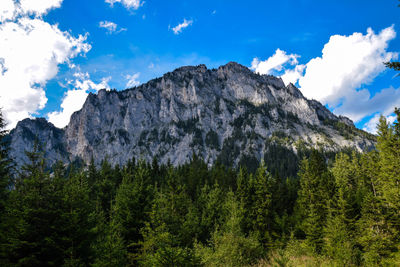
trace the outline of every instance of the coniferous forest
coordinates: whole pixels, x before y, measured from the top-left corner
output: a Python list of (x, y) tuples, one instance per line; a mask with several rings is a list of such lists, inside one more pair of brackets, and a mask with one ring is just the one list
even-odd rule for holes
[[(245, 166), (236, 169), (216, 163), (212, 168), (194, 154), (191, 161), (182, 166), (162, 165), (155, 158), (151, 163), (132, 158), (123, 166), (111, 166), (105, 159), (98, 168), (92, 161), (86, 168), (75, 164), (66, 166), (60, 162), (48, 170), (39, 143), (27, 155), (30, 161), (19, 170), (13, 168), (12, 156), (8, 153), (6, 144), (2, 143), (0, 154), (0, 266), (400, 266), (400, 123), (390, 124), (382, 117), (378, 126), (377, 150), (362, 154), (354, 152), (339, 153), (330, 161), (323, 151), (309, 150), (299, 162), (297, 175), (290, 177), (281, 176), (276, 167), (269, 167), (263, 160), (255, 171), (247, 171)], [(400, 121), (400, 111), (396, 109), (397, 121)], [(2, 140), (7, 132), (2, 131)], [(2, 118), (0, 126), (4, 129)]]

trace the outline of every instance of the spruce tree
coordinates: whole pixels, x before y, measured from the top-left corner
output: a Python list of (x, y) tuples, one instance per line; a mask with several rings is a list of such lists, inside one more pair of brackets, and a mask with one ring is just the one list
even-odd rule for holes
[(9, 156), (9, 152), (8, 145), (6, 141), (6, 134), (8, 133), (5, 129), (6, 124), (0, 109), (0, 218), (3, 217), (5, 207), (9, 196), (11, 183), (11, 167), (12, 162)]
[(351, 159), (347, 154), (338, 154), (332, 169), (332, 173), (335, 179), (335, 193), (332, 199), (328, 203), (328, 211), (327, 222), (324, 229), (324, 254), (337, 260), (342, 265), (346, 266), (353, 264), (359, 263), (359, 252), (356, 248), (356, 222), (359, 216), (360, 208), (357, 198), (359, 173), (360, 165), (354, 152)]
[[(86, 174), (82, 171), (79, 172), (68, 177), (63, 188), (63, 198), (62, 225), (58, 226), (63, 229), (64, 237), (64, 252), (65, 264), (68, 266), (77, 266), (81, 265), (86, 266), (93, 261), (91, 245), (95, 238), (93, 231), (96, 222), (93, 215), (94, 209), (94, 203), (90, 199), (90, 190)], [(57, 179), (57, 175), (55, 175), (53, 179)]]
[(240, 204), (237, 200), (232, 192), (229, 192), (226, 197), (223, 207), (223, 212), (224, 220), (220, 228), (215, 230), (212, 235), (209, 245), (207, 246), (198, 243), (195, 246), (195, 253), (201, 262), (203, 266), (248, 266), (255, 263), (262, 256), (262, 246), (254, 235), (246, 236), (241, 229), (241, 221), (244, 215)]
[(300, 215), (300, 229), (306, 234), (306, 243), (313, 252), (320, 253), (323, 246), (323, 229), (325, 225), (328, 212), (328, 200), (330, 200), (333, 195), (334, 190), (334, 185), (332, 176), (328, 170), (326, 165), (325, 160), (320, 152), (313, 150), (309, 159), (304, 159), (301, 164), (299, 173), (300, 181), (300, 187), (297, 205), (298, 210), (297, 211)]
[(134, 264), (138, 254), (138, 243), (144, 241), (140, 231), (145, 225), (145, 223), (148, 219), (148, 214), (151, 209), (151, 203), (153, 195), (153, 188), (151, 182), (152, 178), (150, 169), (142, 160), (138, 165), (134, 174), (134, 175), (128, 172), (124, 174), (122, 182), (117, 191), (112, 211), (112, 222), (118, 230), (124, 242), (130, 259), (130, 263)]
[(276, 180), (269, 174), (265, 165), (263, 161), (256, 171), (254, 178), (254, 202), (251, 208), (254, 216), (253, 229), (258, 235), (260, 240), (265, 247), (273, 247), (273, 239), (277, 237), (275, 230), (275, 222), (276, 214), (273, 206), (274, 196), (276, 189)]
[(163, 266), (189, 266), (194, 259), (192, 255), (191, 247), (199, 230), (199, 212), (186, 192), (185, 185), (181, 184), (182, 179), (174, 169), (170, 167), (167, 177), (167, 185), (155, 192), (154, 200), (150, 214), (150, 218), (146, 225), (142, 231), (143, 234), (142, 251), (139, 262), (144, 265)]
[(241, 223), (242, 230), (246, 233), (248, 233), (253, 230), (253, 224), (255, 220), (255, 216), (253, 211), (254, 203), (255, 187), (255, 183), (254, 178), (252, 174), (249, 175), (245, 167), (241, 167), (238, 174), (237, 179), (237, 188), (236, 195), (239, 201), (244, 213), (244, 217)]
[(5, 141), (7, 132), (5, 129), (6, 124), (0, 109), (0, 265), (6, 265), (6, 250), (7, 242), (5, 234), (7, 231), (8, 226), (7, 224), (6, 207), (9, 202), (8, 202), (12, 184), (11, 171), (12, 166), (12, 162), (9, 156), (9, 151), (7, 142)]
[[(392, 126), (388, 124), (385, 118), (381, 117), (378, 127), (378, 142), (377, 146), (378, 152), (367, 154), (365, 157), (364, 164), (369, 166), (364, 168), (369, 177), (371, 189), (364, 198), (362, 209), (362, 216), (358, 224), (360, 233), (359, 241), (362, 246), (364, 253), (363, 257), (367, 264), (379, 264), (385, 262), (389, 262), (396, 254), (399, 258), (400, 224), (400, 217), (399, 213), (400, 207), (400, 190), (399, 179), (400, 155), (399, 151), (400, 145), (400, 131), (398, 122)], [(400, 119), (400, 112), (396, 108), (397, 119)], [(374, 160), (367, 160), (372, 157)]]
[(97, 240), (92, 246), (94, 252), (95, 258), (94, 262), (91, 266), (98, 267), (106, 267), (113, 266), (111, 267), (127, 266), (128, 264), (127, 249), (121, 233), (121, 228), (116, 224), (112, 221), (108, 222), (105, 217), (103, 211), (100, 210), (96, 217), (97, 223), (95, 230), (97, 234)]
[(199, 211), (201, 215), (200, 222), (200, 230), (198, 234), (198, 241), (205, 243), (208, 241), (212, 234), (220, 223), (222, 219), (222, 207), (225, 194), (222, 190), (218, 184), (211, 186), (207, 184), (202, 187), (202, 188), (199, 194), (197, 205)]
[(56, 265), (61, 266), (64, 262), (64, 242), (62, 229), (63, 221), (62, 185), (60, 180), (54, 180), (45, 169), (45, 162), (43, 157), (43, 153), (39, 148), (38, 142), (36, 142), (33, 151), (27, 153), (30, 162), (23, 166), (21, 174), (16, 181), (15, 188), (12, 192), (10, 198), (10, 204), (7, 211), (11, 223), (7, 234), (9, 246), (8, 247), (8, 257), (11, 263), (16, 266), (49, 266)]
[(391, 223), (394, 225), (398, 225), (398, 230), (400, 230), (400, 163), (400, 110), (396, 108), (395, 112), (397, 116), (397, 122), (395, 122), (393, 126), (389, 126), (384, 122), (384, 118), (381, 119), (381, 122), (378, 126), (378, 139), (377, 148), (379, 152), (379, 162), (380, 172), (379, 176), (380, 180), (380, 189), (382, 193), (382, 199), (391, 215), (392, 219)]

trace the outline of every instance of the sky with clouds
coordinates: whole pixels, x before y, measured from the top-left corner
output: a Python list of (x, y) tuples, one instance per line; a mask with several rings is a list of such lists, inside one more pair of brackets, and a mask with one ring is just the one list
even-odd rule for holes
[(169, 1), (153, 0), (99, 0), (93, 1), (67, 0), (0, 0), (0, 105), (11, 129), (20, 120), (29, 117), (45, 117), (59, 128), (67, 125), (71, 114), (81, 108), (88, 94), (104, 88), (121, 90), (139, 85), (183, 65), (206, 64), (210, 69), (234, 60), (256, 72), (280, 76), (286, 84), (292, 83), (299, 87), (305, 96), (320, 101), (336, 114), (345, 115), (352, 119), (359, 128), (374, 132), (381, 113), (393, 122), (393, 107), (400, 107), (400, 79), (396, 72), (385, 68), (383, 62), (398, 59), (400, 50), (399, 32), (400, 9), (396, 0), (381, 1), (371, 0), (305, 0), (255, 1), (219, 0), (215, 1), (173, 0)]

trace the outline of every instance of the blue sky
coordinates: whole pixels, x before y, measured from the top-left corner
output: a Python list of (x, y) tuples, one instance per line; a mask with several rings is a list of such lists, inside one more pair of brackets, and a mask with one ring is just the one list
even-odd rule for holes
[(68, 121), (69, 115), (81, 106), (88, 92), (95, 92), (102, 87), (122, 89), (145, 82), (183, 65), (206, 64), (210, 69), (234, 60), (258, 72), (278, 75), (293, 74), (287, 80), (297, 84), (307, 97), (318, 99), (336, 113), (349, 116), (356, 122), (356, 126), (373, 132), (379, 113), (384, 114), (390, 121), (394, 119), (391, 113), (394, 106), (400, 106), (400, 77), (395, 77), (396, 72), (383, 68), (381, 62), (387, 59), (396, 59), (400, 50), (400, 40), (396, 35), (400, 30), (398, 1), (354, 0), (330, 0), (230, 1), (216, 0), (212, 1), (98, 0), (83, 1), (73, 0), (1, 0), (0, 7), (0, 90), (0, 102), (12, 128), (18, 120), (28, 117), (42, 116), (50, 119), (56, 126), (63, 127)]

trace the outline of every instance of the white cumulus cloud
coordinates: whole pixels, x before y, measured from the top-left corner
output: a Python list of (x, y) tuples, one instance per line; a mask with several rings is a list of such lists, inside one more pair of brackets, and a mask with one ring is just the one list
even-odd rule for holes
[(15, 4), (13, 0), (1, 0), (0, 3), (0, 22), (1, 22), (12, 19), (15, 16), (16, 8)]
[(81, 109), (90, 91), (97, 91), (101, 89), (108, 89), (109, 87), (108, 83), (112, 77), (107, 77), (102, 79), (100, 83), (96, 83), (91, 80), (89, 73), (84, 73), (78, 72), (74, 74), (75, 80), (69, 80), (68, 85), (73, 87), (73, 89), (66, 92), (62, 101), (61, 106), (61, 110), (53, 112), (47, 114), (48, 120), (52, 123), (57, 127), (62, 128), (66, 126), (69, 123), (71, 115), (76, 111)]
[(177, 35), (181, 33), (183, 29), (187, 28), (188, 27), (193, 24), (193, 20), (188, 20), (184, 19), (184, 21), (176, 26), (172, 28), (171, 28), (175, 35)]
[(283, 69), (283, 65), (287, 63), (294, 65), (298, 64), (298, 60), (297, 59), (299, 56), (295, 54), (288, 54), (284, 51), (280, 49), (277, 49), (274, 55), (273, 55), (266, 60), (261, 62), (258, 58), (254, 58), (251, 65), (251, 69), (260, 74), (270, 74), (274, 71), (280, 71)]
[(341, 106), (335, 108), (335, 112), (349, 117), (356, 121), (358, 121), (365, 117), (377, 112), (387, 116), (393, 112), (395, 107), (400, 107), (400, 89), (396, 89), (392, 87), (390, 88), (384, 89), (378, 92), (372, 97), (369, 90), (365, 89), (357, 91), (350, 92), (345, 98)]
[(0, 22), (3, 22), (16, 19), (18, 17), (26, 15), (30, 15), (41, 16), (46, 14), (52, 9), (61, 7), (63, 0), (21, 0), (17, 1), (13, 0), (0, 0)]
[(64, 0), (20, 0), (20, 5), (22, 9), (25, 13), (34, 14), (38, 15), (39, 16), (43, 14), (46, 14), (49, 10), (60, 7), (63, 1)]
[(367, 34), (355, 33), (349, 36), (333, 35), (324, 47), (322, 51), (322, 56), (312, 59), (306, 66), (305, 75), (299, 79), (299, 84), (303, 93), (306, 97), (313, 98), (331, 106), (336, 106), (342, 99), (351, 94), (362, 85), (370, 83), (375, 77), (385, 69), (383, 62), (388, 61), (397, 57), (397, 53), (387, 52), (388, 42), (396, 37), (396, 33), (393, 26), (382, 30), (378, 35), (369, 27)]
[(44, 107), (47, 101), (44, 88), (47, 82), (56, 76), (59, 64), (70, 63), (70, 60), (78, 55), (87, 53), (92, 47), (86, 43), (86, 35), (73, 36), (68, 32), (61, 31), (57, 25), (52, 25), (44, 21), (41, 16), (51, 9), (59, 6), (62, 1), (51, 0), (30, 0), (15, 2), (10, 5), (9, 1), (4, 2), (1, 0), (0, 8), (6, 7), (0, 11), (2, 22), (0, 26), (0, 105), (10, 128), (14, 127), (18, 121), (31, 116)]
[[(264, 61), (254, 58), (251, 67), (256, 73), (269, 74), (279, 72), (285, 84), (298, 82), (300, 90), (307, 98), (314, 99), (330, 106), (336, 114), (344, 115), (357, 122), (378, 112), (390, 119), (395, 106), (400, 106), (400, 89), (391, 88), (383, 89), (372, 96), (369, 90), (364, 87), (369, 84), (381, 73), (386, 69), (383, 63), (398, 58), (398, 53), (387, 51), (389, 42), (395, 38), (396, 34), (393, 25), (376, 34), (370, 27), (365, 34), (355, 33), (348, 36), (332, 35), (322, 50), (322, 56), (311, 59), (307, 64), (298, 64), (297, 60), (298, 56), (294, 54), (288, 54), (284, 51), (278, 49), (273, 56)], [(374, 117), (363, 127), (372, 133), (377, 119)], [(292, 68), (284, 68), (290, 64)]]
[[(368, 122), (364, 124), (363, 130), (371, 133), (376, 134), (377, 132), (377, 126), (379, 122), (380, 116), (382, 115), (376, 114), (375, 116), (371, 118)], [(396, 120), (396, 116), (386, 116), (386, 119), (389, 124), (391, 124)]]
[(126, 7), (126, 8), (136, 10), (144, 4), (144, 1), (140, 0), (105, 0), (106, 3), (110, 4), (111, 7), (113, 7), (114, 3), (120, 3)]
[(305, 65), (299, 64), (301, 65), (296, 65), (294, 69), (291, 69), (285, 70), (285, 72), (281, 77), (285, 84), (286, 85), (288, 85), (290, 83), (295, 84), (302, 76), (306, 67)]
[(140, 73), (136, 73), (132, 75), (126, 75), (126, 78), (128, 81), (126, 85), (129, 88), (131, 88), (139, 85), (140, 83), (138, 79), (140, 75)]
[(62, 128), (66, 126), (69, 123), (70, 117), (74, 112), (82, 108), (88, 94), (85, 90), (70, 90), (66, 92), (62, 101), (61, 106), (62, 111), (58, 111), (54, 112), (48, 114), (48, 120), (52, 123), (57, 127)]

